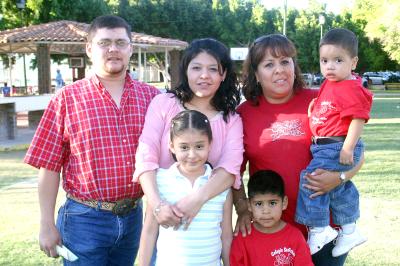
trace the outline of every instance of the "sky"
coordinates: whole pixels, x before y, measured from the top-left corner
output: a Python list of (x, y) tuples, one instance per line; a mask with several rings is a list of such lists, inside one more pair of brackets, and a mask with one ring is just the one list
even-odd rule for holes
[[(354, 1), (355, 0), (317, 0), (318, 2), (327, 4), (327, 10), (336, 14), (339, 14), (341, 10), (345, 7), (350, 7)], [(309, 0), (287, 0), (287, 2), (288, 8), (305, 9), (309, 6), (308, 5)], [(284, 0), (264, 0), (260, 1), (263, 2), (264, 6), (268, 9), (273, 8), (278, 8), (283, 7)]]

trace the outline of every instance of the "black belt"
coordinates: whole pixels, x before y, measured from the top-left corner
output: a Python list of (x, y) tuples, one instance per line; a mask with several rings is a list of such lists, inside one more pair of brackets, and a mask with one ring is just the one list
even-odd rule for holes
[(313, 144), (322, 145), (335, 143), (339, 142), (343, 142), (345, 140), (346, 136), (339, 136), (321, 137), (314, 137), (313, 135), (312, 140), (312, 142)]

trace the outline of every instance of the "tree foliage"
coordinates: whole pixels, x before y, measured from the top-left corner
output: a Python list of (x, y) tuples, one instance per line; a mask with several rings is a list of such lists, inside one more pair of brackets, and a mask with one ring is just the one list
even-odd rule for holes
[(357, 0), (354, 10), (355, 18), (365, 23), (365, 31), (370, 40), (377, 40), (381, 43), (383, 50), (387, 52), (392, 60), (394, 60), (400, 63), (400, 1), (396, 0)]
[[(15, 6), (15, 0), (2, 0), (0, 4), (0, 12), (3, 16), (0, 22), (0, 29), (4, 29), (65, 19), (89, 23), (96, 17), (103, 14), (116, 14), (126, 19), (134, 31), (163, 37), (181, 39), (189, 42), (195, 38), (212, 37), (219, 39), (230, 47), (245, 47), (256, 38), (262, 35), (282, 32), (283, 24), (283, 10), (279, 9), (266, 10), (259, 0), (73, 0), (26, 0), (26, 9), (20, 10)], [(303, 71), (312, 72), (319, 72), (318, 48), (320, 37), (320, 26), (318, 18), (322, 12), (327, 21), (322, 25), (324, 32), (334, 27), (345, 27), (355, 32), (359, 39), (359, 72), (398, 68), (400, 61), (400, 2), (396, 0), (357, 0), (354, 9), (346, 11), (339, 15), (326, 12), (325, 7), (315, 0), (311, 0), (309, 8), (305, 11), (289, 9), (286, 25), (287, 29), (287, 35), (295, 44), (298, 50), (298, 61)], [(163, 54), (153, 58), (155, 63), (162, 61)]]

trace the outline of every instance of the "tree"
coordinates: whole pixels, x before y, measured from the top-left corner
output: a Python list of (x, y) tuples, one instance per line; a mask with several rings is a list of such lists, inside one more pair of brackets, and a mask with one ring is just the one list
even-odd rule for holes
[(392, 60), (396, 60), (400, 65), (400, 2), (397, 0), (387, 0), (383, 1), (379, 0), (356, 0), (356, 4), (353, 12), (355, 19), (366, 22), (365, 31), (367, 36), (372, 40), (376, 39), (380, 41), (383, 47), (383, 50), (387, 52)]

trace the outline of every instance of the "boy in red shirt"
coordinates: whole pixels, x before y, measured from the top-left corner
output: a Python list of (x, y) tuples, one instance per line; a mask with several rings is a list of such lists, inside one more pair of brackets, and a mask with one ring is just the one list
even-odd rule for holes
[(284, 182), (281, 176), (275, 172), (270, 170), (257, 171), (249, 180), (248, 185), (248, 198), (249, 196), (248, 209), (252, 214), (253, 220), (251, 234), (245, 237), (239, 234), (233, 239), (230, 255), (230, 266), (253, 266), (276, 265), (299, 265), (304, 266), (313, 265), (309, 249), (303, 236), (299, 229), (281, 220), (282, 211), (287, 208), (288, 200), (284, 190)]
[[(346, 29), (332, 29), (320, 40), (320, 63), (321, 71), (326, 80), (321, 86), (318, 96), (310, 105), (310, 128), (314, 137), (311, 149), (313, 158), (306, 169), (302, 171), (300, 179), (300, 189), (298, 197), (295, 221), (309, 227), (309, 236), (308, 243), (310, 247), (311, 255), (317, 252), (325, 245), (337, 237), (338, 233), (329, 225), (331, 209), (334, 223), (342, 227), (335, 248), (331, 251), (334, 257), (340, 256), (366, 241), (355, 226), (355, 222), (359, 217), (359, 194), (354, 184), (346, 178), (344, 173), (354, 167), (362, 159), (364, 146), (360, 138), (364, 125), (368, 120), (372, 102), (372, 94), (363, 87), (361, 79), (352, 73), (357, 64), (358, 42), (354, 33)], [(304, 178), (305, 173), (313, 173), (317, 168), (334, 171), (341, 172), (337, 187), (322, 195), (315, 196), (313, 191), (304, 186), (308, 181)]]

